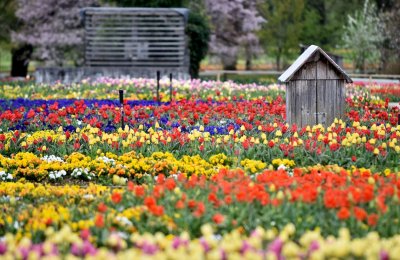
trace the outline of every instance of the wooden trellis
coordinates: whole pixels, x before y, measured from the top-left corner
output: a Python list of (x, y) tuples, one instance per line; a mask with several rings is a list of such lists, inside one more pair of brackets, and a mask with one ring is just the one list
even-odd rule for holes
[(140, 70), (142, 69), (189, 72), (189, 54), (185, 32), (188, 10), (179, 8), (178, 9), (166, 8), (85, 8), (83, 11), (84, 18), (85, 38), (85, 66), (90, 67), (122, 67)]

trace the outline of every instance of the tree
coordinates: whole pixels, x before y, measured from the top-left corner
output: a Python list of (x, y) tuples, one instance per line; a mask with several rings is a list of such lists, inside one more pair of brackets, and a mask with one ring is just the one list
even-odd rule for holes
[(190, 74), (192, 78), (198, 78), (199, 74), (201, 60), (203, 60), (207, 54), (208, 50), (208, 45), (210, 37), (210, 28), (208, 22), (205, 17), (201, 12), (195, 10), (201, 10), (201, 7), (197, 7), (193, 6), (190, 13), (187, 27), (186, 32), (189, 38), (190, 64)]
[(282, 58), (288, 58), (290, 55), (292, 50), (295, 49), (297, 54), (300, 34), (303, 26), (302, 19), (302, 15), (304, 7), (304, 0), (267, 0), (261, 5), (260, 9), (263, 15), (268, 22), (264, 24), (263, 29), (260, 33), (261, 38), (265, 48), (269, 50), (276, 58), (276, 66), (279, 71), (281, 68)]
[(383, 10), (382, 18), (385, 28), (383, 31), (383, 43), (381, 47), (381, 71), (385, 73), (400, 73), (400, 25), (400, 1), (389, 6), (392, 8), (388, 8), (389, 2), (380, 10)]
[(356, 70), (361, 72), (365, 72), (366, 64), (367, 62), (371, 62), (379, 60), (380, 56), (379, 50), (381, 46), (383, 38), (383, 25), (379, 16), (375, 5), (367, 0), (365, 0), (362, 11), (356, 11), (353, 16), (349, 14), (343, 37), (344, 46), (347, 48), (352, 50), (352, 56)]
[(387, 17), (385, 21), (387, 30), (385, 30), (387, 36), (390, 40), (390, 46), (397, 54), (397, 58), (399, 58), (400, 60), (400, 2), (397, 2), (394, 7), (388, 14), (387, 12)]
[(11, 31), (16, 29), (18, 26), (18, 21), (15, 15), (15, 11), (17, 7), (16, 2), (15, 0), (4, 0), (0, 2), (0, 9), (1, 13), (0, 18), (0, 42), (3, 43), (7, 43), (10, 41), (10, 37)]
[(34, 57), (39, 60), (45, 61), (47, 65), (56, 65), (60, 66), (65, 65), (66, 60), (71, 59), (77, 64), (82, 62), (83, 31), (80, 14), (80, 9), (89, 6), (98, 6), (98, 0), (39, 0), (35, 1), (27, 0), (18, 0), (18, 8), (16, 12), (17, 18), (23, 22), (22, 28), (16, 32), (12, 32), (12, 38), (15, 43), (22, 44), (28, 44), (34, 46)]
[(259, 14), (256, 7), (257, 0), (221, 0), (217, 1), (211, 0), (206, 0), (206, 8), (211, 18), (212, 28), (212, 32), (210, 45), (210, 52), (220, 57), (224, 69), (229, 70), (235, 70), (239, 52), (241, 46), (245, 49), (247, 64), (250, 65), (251, 57), (260, 50), (258, 36), (256, 33), (260, 28), (264, 20)]
[(0, 3), (0, 9), (2, 14), (0, 17), (0, 31), (2, 32), (0, 35), (0, 46), (6, 49), (11, 50), (12, 57), (11, 70), (11, 77), (24, 77), (27, 75), (29, 62), (32, 51), (32, 46), (28, 44), (21, 44), (13, 46), (10, 44), (11, 32), (18, 29), (20, 25), (20, 23), (15, 15), (15, 12), (17, 8), (17, 2), (14, 0), (5, 0)]

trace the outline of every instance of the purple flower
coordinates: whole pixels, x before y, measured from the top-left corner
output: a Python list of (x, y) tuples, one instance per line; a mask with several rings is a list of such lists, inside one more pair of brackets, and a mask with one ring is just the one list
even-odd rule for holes
[(179, 237), (175, 237), (173, 240), (172, 245), (173, 248), (175, 249), (179, 248), (179, 247), (181, 244), (180, 238)]
[(210, 249), (210, 247), (204, 238), (201, 238), (200, 241), (201, 245), (202, 245), (205, 252), (208, 252)]
[(157, 246), (149, 243), (145, 242), (142, 246), (141, 248), (143, 252), (144, 253), (150, 255), (151, 255), (155, 254), (158, 250)]
[(76, 256), (82, 256), (82, 251), (80, 247), (76, 244), (75, 243), (73, 244), (72, 245), (70, 250), (71, 254), (72, 254)]
[(227, 255), (225, 251), (222, 249), (221, 250), (221, 258), (222, 260), (226, 260), (227, 259)]
[(25, 247), (23, 247), (19, 249), (20, 252), (23, 259), (26, 259), (28, 257), (29, 253), (29, 249)]
[(283, 241), (279, 238), (278, 238), (273, 241), (272, 241), (268, 247), (268, 251), (273, 252), (278, 258), (279, 260), (281, 257), (281, 253), (283, 245)]
[(240, 251), (241, 254), (245, 254), (248, 250), (252, 248), (250, 244), (246, 241), (243, 241), (242, 246), (240, 250)]
[(36, 251), (37, 252), (39, 256), (43, 256), (44, 254), (43, 249), (43, 245), (41, 244), (34, 244), (36, 245), (32, 245), (30, 250), (32, 251)]
[(380, 260), (389, 260), (389, 254), (385, 251), (381, 250), (380, 253)]
[(84, 255), (95, 255), (97, 251), (96, 248), (88, 241), (86, 240), (83, 242), (83, 246), (82, 250)]
[(310, 245), (309, 250), (311, 252), (318, 250), (320, 247), (319, 243), (318, 242), (314, 240), (315, 241), (312, 241)]
[(6, 246), (5, 242), (0, 242), (0, 255), (2, 255), (6, 253), (7, 251), (7, 244)]

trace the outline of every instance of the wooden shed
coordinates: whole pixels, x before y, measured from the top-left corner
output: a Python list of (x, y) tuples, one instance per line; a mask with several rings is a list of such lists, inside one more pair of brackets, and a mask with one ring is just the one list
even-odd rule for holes
[(84, 22), (85, 66), (93, 68), (128, 68), (135, 71), (161, 70), (163, 72), (189, 72), (189, 55), (187, 38), (185, 32), (189, 10), (184, 8), (122, 8), (100, 7), (84, 8), (82, 12)]
[(302, 127), (309, 125), (321, 124), (328, 127), (336, 118), (342, 118), (344, 114), (345, 104), (345, 84), (352, 82), (351, 78), (318, 46), (312, 45), (307, 48), (289, 68), (280, 76), (278, 80), (286, 85), (286, 110), (287, 122)]

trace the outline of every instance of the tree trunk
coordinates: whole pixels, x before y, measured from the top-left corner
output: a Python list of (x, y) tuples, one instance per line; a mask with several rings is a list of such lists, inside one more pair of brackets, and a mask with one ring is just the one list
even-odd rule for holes
[(221, 59), (223, 65), (223, 69), (226, 70), (236, 70), (237, 58), (237, 56), (230, 56), (224, 55)]
[(246, 57), (245, 71), (246, 70), (252, 70), (252, 61), (251, 57)]
[(251, 70), (252, 68), (252, 55), (251, 51), (250, 46), (246, 46), (245, 48), (246, 60), (245, 66), (245, 70)]
[(31, 45), (25, 45), (18, 48), (12, 50), (12, 60), (11, 77), (27, 77), (29, 62), (33, 49)]
[(278, 53), (276, 55), (276, 65), (277, 71), (280, 71), (281, 67), (280, 65), (281, 61), (281, 55), (282, 54)]
[(276, 59), (276, 66), (278, 71), (280, 71), (281, 67), (281, 63), (282, 49), (283, 48), (279, 47), (277, 48)]

